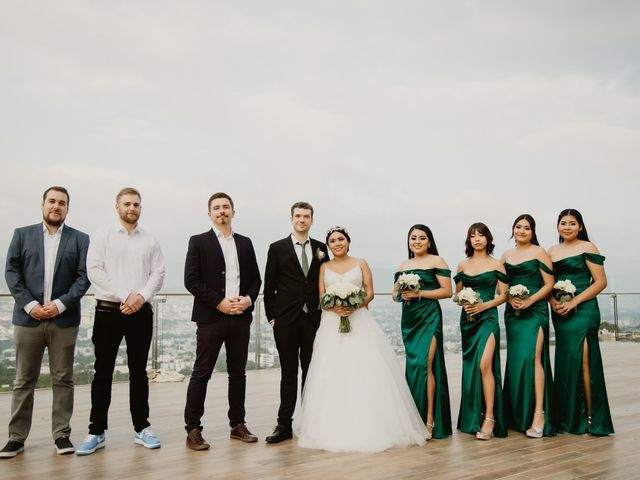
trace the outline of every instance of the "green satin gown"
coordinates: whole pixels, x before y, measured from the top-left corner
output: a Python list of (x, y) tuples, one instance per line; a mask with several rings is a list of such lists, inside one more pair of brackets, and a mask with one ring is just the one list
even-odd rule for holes
[[(535, 356), (538, 333), (541, 328), (544, 340), (541, 360), (544, 372), (544, 390), (543, 409), (545, 413), (544, 436), (555, 436), (555, 428), (552, 416), (554, 411), (553, 390), (553, 382), (549, 352), (549, 310), (547, 300), (543, 299), (516, 314), (516, 310), (507, 302), (504, 315), (507, 340), (507, 357), (504, 386), (504, 409), (505, 419), (508, 427), (523, 432), (529, 428), (532, 422), (535, 409)], [(550, 274), (554, 273), (544, 264), (535, 258), (516, 265), (505, 263), (510, 286), (521, 284), (528, 288), (530, 295), (534, 295), (543, 285), (541, 270)]]
[[(496, 345), (493, 358), (493, 370), (495, 381), (494, 404), (494, 417), (495, 423), (493, 432), (495, 437), (507, 437), (507, 432), (503, 412), (503, 402), (500, 357), (500, 333), (497, 308), (491, 308), (475, 316), (473, 321), (468, 321), (466, 312), (462, 308), (460, 320), (462, 343), (463, 365), (461, 399), (457, 428), (463, 432), (474, 434), (481, 429), (484, 411), (484, 400), (480, 369), (480, 363), (489, 335), (494, 335)], [(506, 284), (508, 280), (505, 274), (498, 271), (489, 271), (478, 275), (468, 275), (462, 272), (458, 273), (454, 278), (455, 283), (462, 282), (464, 287), (470, 287), (479, 293), (483, 302), (494, 300), (498, 280)]]
[[(593, 298), (581, 304), (572, 312), (565, 317), (552, 312), (552, 316), (556, 337), (555, 360), (555, 397), (557, 401), (556, 419), (558, 431), (584, 435), (588, 430), (587, 412), (584, 394), (582, 362), (584, 343), (587, 342), (591, 393), (591, 412), (592, 422), (590, 432), (596, 435), (606, 435), (614, 433), (606, 390), (601, 352), (599, 347), (598, 334), (600, 323), (600, 313), (597, 299)], [(586, 252), (579, 255), (571, 256), (553, 263), (556, 280), (570, 279), (575, 286), (577, 296), (591, 284), (592, 278), (586, 262), (603, 265), (606, 257)]]
[[(433, 412), (434, 418), (433, 437), (437, 439), (447, 438), (452, 432), (448, 382), (444, 359), (442, 311), (438, 300), (422, 298), (408, 302), (402, 302), (402, 310), (401, 329), (406, 355), (406, 363), (405, 376), (417, 408), (425, 423), (427, 419), (427, 369), (429, 352), (433, 337), (435, 337), (436, 347), (432, 368), (435, 386)], [(450, 278), (451, 272), (447, 269), (414, 269), (395, 273), (395, 281), (401, 273), (414, 273), (420, 276), (421, 290), (434, 290), (440, 288), (437, 276)]]

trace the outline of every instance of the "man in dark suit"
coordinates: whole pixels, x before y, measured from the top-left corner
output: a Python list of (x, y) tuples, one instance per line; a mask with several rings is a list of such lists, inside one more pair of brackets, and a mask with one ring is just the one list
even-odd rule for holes
[(41, 207), (44, 222), (15, 230), (7, 255), (5, 276), (7, 285), (15, 301), (13, 314), (14, 334), (16, 349), (16, 378), (14, 383), (11, 418), (9, 425), (9, 441), (0, 453), (0, 458), (14, 457), (22, 451), (31, 427), (35, 385), (38, 379), (44, 351), (48, 350), (53, 395), (52, 416), (52, 433), (57, 452), (61, 454), (73, 453), (74, 448), (69, 438), (71, 429), (69, 424), (73, 409), (73, 369), (75, 345), (81, 316), (80, 301), (90, 286), (86, 269), (86, 261), (89, 239), (87, 235), (64, 224), (69, 207), (69, 195), (65, 188), (53, 185), (44, 192)]
[(305, 202), (297, 202), (291, 208), (292, 234), (270, 245), (265, 272), (264, 301), (267, 319), (272, 326), (281, 364), (280, 403), (277, 424), (272, 435), (266, 437), (267, 443), (276, 443), (292, 438), (292, 418), (296, 405), (298, 374), (298, 358), (302, 369), (302, 389), (311, 359), (316, 331), (320, 322), (318, 282), (319, 268), (321, 263), (328, 260), (328, 252), (325, 244), (309, 237), (309, 231), (313, 222), (313, 207)]
[(208, 201), (208, 214), (213, 224), (212, 230), (190, 237), (185, 266), (185, 286), (194, 296), (192, 320), (197, 323), (197, 337), (196, 358), (187, 393), (185, 411), (186, 445), (193, 450), (206, 450), (210, 446), (202, 437), (201, 418), (204, 412), (207, 385), (215, 366), (220, 349), (224, 342), (227, 358), (230, 437), (246, 442), (256, 442), (257, 438), (245, 426), (245, 413), (246, 367), (253, 309), (262, 283), (253, 246), (250, 239), (232, 231), (231, 222), (235, 213), (232, 199), (226, 193), (214, 193)]

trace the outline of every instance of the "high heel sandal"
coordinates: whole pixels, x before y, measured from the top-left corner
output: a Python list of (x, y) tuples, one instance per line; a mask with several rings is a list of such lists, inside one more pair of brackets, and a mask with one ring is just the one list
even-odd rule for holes
[[(427, 421), (426, 425), (427, 429), (426, 432), (425, 436), (425, 440), (431, 440), (433, 437), (432, 430), (433, 432), (434, 424), (432, 423), (428, 423)], [(431, 428), (431, 431), (428, 429), (429, 428)]]
[(589, 434), (591, 433), (592, 423), (592, 417), (590, 416), (587, 417), (588, 428), (588, 432)]
[(486, 417), (486, 415), (483, 424), (484, 426), (484, 422), (490, 422), (492, 425), (491, 430), (488, 432), (483, 431), (482, 429), (478, 432), (476, 434), (476, 438), (479, 440), (489, 440), (494, 437), (493, 436), (493, 431), (495, 424), (496, 423), (494, 418)]
[[(543, 437), (543, 431), (544, 425), (543, 423), (543, 427), (537, 428), (539, 427), (534, 427), (533, 425), (525, 432), (527, 437), (534, 438), (539, 438)], [(534, 411), (534, 416), (537, 415), (543, 415), (544, 418), (544, 411)]]

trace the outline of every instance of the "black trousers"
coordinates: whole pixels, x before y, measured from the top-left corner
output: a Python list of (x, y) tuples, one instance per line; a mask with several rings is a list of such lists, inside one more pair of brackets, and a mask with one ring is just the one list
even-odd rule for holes
[(95, 349), (95, 372), (91, 387), (91, 408), (89, 433), (95, 435), (102, 434), (108, 427), (108, 412), (111, 401), (112, 379), (118, 350), (123, 337), (126, 343), (129, 378), (129, 396), (130, 410), (134, 429), (138, 432), (149, 426), (149, 389), (146, 369), (153, 328), (153, 314), (151, 305), (146, 302), (139, 311), (130, 315), (124, 315), (117, 309), (96, 307), (92, 339)]
[(230, 316), (221, 319), (217, 319), (212, 323), (197, 323), (197, 336), (196, 359), (187, 392), (185, 411), (185, 428), (188, 433), (194, 428), (202, 430), (201, 419), (203, 415), (208, 382), (213, 372), (222, 345), (224, 342), (227, 359), (228, 385), (228, 400), (229, 406), (228, 415), (230, 428), (245, 422), (246, 367), (250, 334), (251, 320)]
[(297, 319), (289, 325), (279, 325), (277, 319), (274, 328), (274, 336), (280, 359), (281, 369), (280, 396), (280, 405), (278, 413), (278, 424), (288, 427), (292, 425), (292, 417), (295, 409), (298, 387), (298, 365), (302, 370), (301, 390), (303, 389), (309, 365), (311, 361), (314, 341), (316, 333), (316, 328), (308, 314), (301, 311)]

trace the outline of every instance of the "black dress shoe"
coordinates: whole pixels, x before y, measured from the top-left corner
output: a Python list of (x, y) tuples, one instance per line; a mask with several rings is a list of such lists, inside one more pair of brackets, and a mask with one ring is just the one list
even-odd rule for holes
[(293, 436), (291, 426), (277, 425), (274, 429), (273, 434), (266, 437), (266, 442), (271, 444), (275, 443), (279, 443), (285, 440), (291, 439)]

